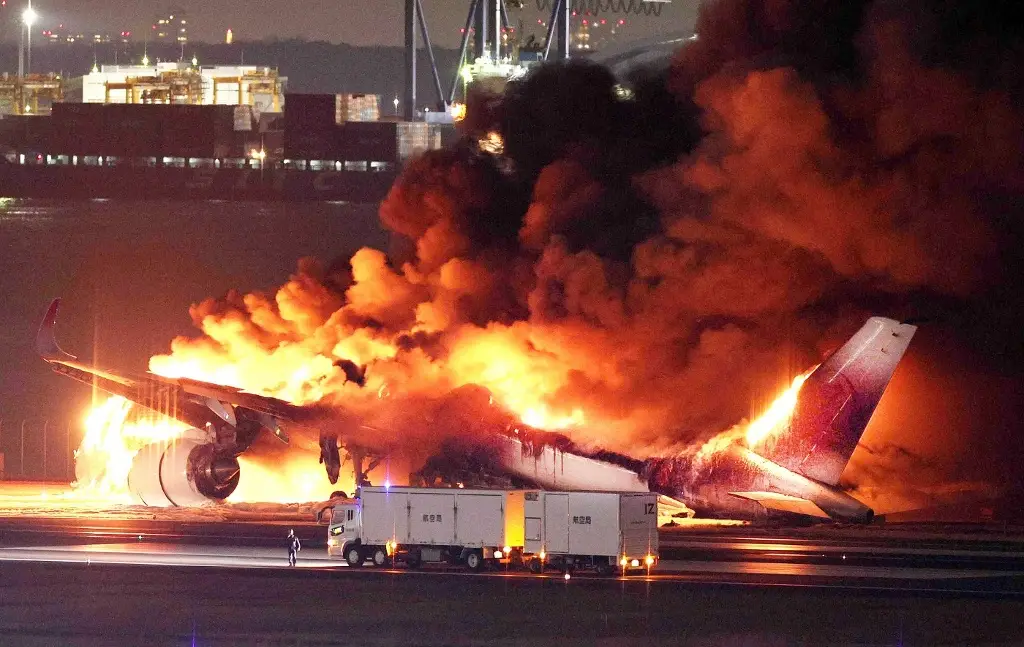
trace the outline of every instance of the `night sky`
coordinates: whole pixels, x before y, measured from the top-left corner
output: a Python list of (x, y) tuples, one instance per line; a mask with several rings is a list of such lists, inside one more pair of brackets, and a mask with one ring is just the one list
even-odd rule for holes
[[(187, 12), (190, 39), (212, 42), (223, 41), (226, 29), (231, 28), (236, 40), (248, 40), (300, 38), (356, 45), (397, 45), (403, 42), (402, 20), (404, 8), (403, 0), (388, 0), (372, 3), (357, 0), (289, 3), (282, 0), (233, 0), (217, 2), (149, 0), (127, 3), (116, 0), (85, 0), (77, 3), (66, 0), (43, 0), (32, 4), (41, 16), (39, 30), (54, 29), (62, 22), (73, 30), (113, 32), (132, 30), (141, 41), (141, 30), (150, 27), (155, 17), (170, 7), (180, 7)], [(630, 40), (650, 37), (659, 33), (686, 30), (692, 27), (698, 3), (677, 1), (666, 6), (660, 18), (626, 16), (628, 29), (626, 35)], [(466, 0), (426, 0), (423, 4), (432, 36), (438, 45), (451, 47), (457, 45), (469, 4)], [(511, 10), (511, 20), (536, 25), (537, 19), (545, 17), (531, 0), (522, 11)], [(11, 0), (5, 8), (3, 38), (12, 39), (17, 33), (11, 25), (12, 9), (17, 10), (21, 3)]]

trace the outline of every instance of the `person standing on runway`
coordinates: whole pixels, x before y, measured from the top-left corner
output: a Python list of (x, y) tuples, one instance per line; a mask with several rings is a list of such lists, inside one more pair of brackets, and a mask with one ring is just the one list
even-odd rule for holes
[(301, 544), (299, 538), (294, 534), (294, 530), (290, 528), (288, 535), (288, 560), (289, 566), (296, 566), (297, 552), (301, 550)]

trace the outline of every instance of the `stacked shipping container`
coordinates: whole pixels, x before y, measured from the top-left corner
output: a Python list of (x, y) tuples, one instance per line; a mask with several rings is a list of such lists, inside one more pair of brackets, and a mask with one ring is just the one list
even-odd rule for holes
[(338, 120), (358, 112), (360, 119), (374, 112), (376, 96), (360, 104), (361, 99), (352, 95), (345, 111), (339, 112), (339, 95), (289, 94), (285, 113), (273, 123), (262, 119), (256, 129), (250, 109), (226, 105), (198, 105), (55, 103), (50, 117), (7, 118), (0, 120), (0, 141), (10, 149), (27, 152), (36, 150), (51, 155), (82, 156), (105, 156), (128, 159), (145, 158), (247, 158), (253, 148), (265, 150), (269, 159), (313, 160), (349, 162), (366, 170), (380, 168), (365, 163), (399, 164), (417, 154), (440, 146), (438, 127), (421, 122)]
[(336, 123), (342, 123), (356, 121), (376, 121), (380, 120), (379, 101), (378, 95), (358, 94), (338, 94), (336, 98)]
[(52, 111), (53, 140), (49, 148), (55, 153), (82, 155), (106, 155), (122, 157), (190, 157), (213, 158), (244, 154), (234, 130), (234, 106), (198, 105), (93, 104), (56, 103)]
[[(423, 151), (439, 146), (430, 125), (422, 122), (407, 122), (366, 120), (361, 118), (376, 113), (376, 95), (360, 104), (361, 99), (353, 98), (368, 95), (288, 94), (286, 98), (287, 108), (284, 113), (284, 146), (287, 157), (294, 159), (397, 163)], [(356, 113), (359, 119), (349, 118)]]

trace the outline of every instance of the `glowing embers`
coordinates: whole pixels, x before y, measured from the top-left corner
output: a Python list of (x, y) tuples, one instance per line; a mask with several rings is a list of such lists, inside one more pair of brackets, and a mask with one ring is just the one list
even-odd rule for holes
[(91, 409), (85, 420), (85, 434), (79, 449), (74, 452), (76, 481), (72, 484), (75, 495), (126, 503), (130, 501), (127, 483), (133, 459), (141, 448), (152, 443), (167, 443), (181, 436), (187, 426), (166, 416), (138, 417), (128, 420), (134, 404), (120, 396), (113, 396)]

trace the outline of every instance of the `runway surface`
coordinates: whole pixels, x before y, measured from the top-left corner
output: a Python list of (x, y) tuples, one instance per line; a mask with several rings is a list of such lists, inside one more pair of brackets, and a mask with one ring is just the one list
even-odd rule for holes
[[(31, 515), (0, 516), (0, 645), (308, 645), (413, 646), (679, 645), (772, 647), (786, 645), (1024, 645), (1024, 537), (991, 529), (878, 527), (672, 529), (661, 532), (661, 561), (651, 573), (605, 578), (579, 572), (566, 581), (560, 572), (539, 575), (501, 569), (474, 575), (459, 567), (353, 568), (325, 554), (326, 525), (312, 522), (311, 508), (270, 511), (264, 509), (72, 511), (62, 506), (51, 516), (41, 507)], [(286, 566), (285, 534), (293, 527), (305, 543), (296, 568)]]
[[(836, 588), (825, 586), (739, 585), (697, 573), (631, 578), (549, 577), (428, 571), (410, 573), (329, 565), (321, 556), (302, 553), (297, 569), (284, 566), (283, 551), (265, 554), (261, 548), (227, 554), (218, 549), (153, 552), (118, 545), (49, 551), (37, 548), (21, 550), (20, 560), (0, 563), (0, 644), (96, 646), (104, 645), (615, 645), (1019, 645), (1023, 639), (1024, 602), (1016, 596), (955, 592)], [(55, 564), (36, 561), (47, 558), (74, 560)], [(7, 561), (19, 549), (3, 549)]]
[[(665, 559), (649, 572), (623, 576), (625, 580), (667, 581), (759, 586), (812, 586), (820, 588), (995, 595), (1024, 598), (1024, 564), (1014, 568), (913, 567), (867, 566), (849, 563), (823, 564), (789, 561), (753, 560), (689, 560)], [(96, 565), (118, 565), (255, 569), (281, 568), (286, 562), (285, 548), (207, 546), (136, 541), (125, 543), (95, 543), (67, 546), (0, 546), (0, 562), (39, 562)], [(459, 567), (430, 566), (415, 572), (399, 567), (382, 571), (396, 577), (415, 575), (441, 577), (538, 577), (519, 569), (499, 568), (483, 574), (472, 574)], [(341, 577), (361, 569), (349, 568), (343, 560), (328, 557), (325, 549), (307, 547), (301, 553), (298, 568), (346, 571)], [(541, 577), (563, 578), (562, 572), (549, 572)], [(574, 577), (594, 577), (581, 572)], [(368, 565), (367, 570), (379, 570)]]

